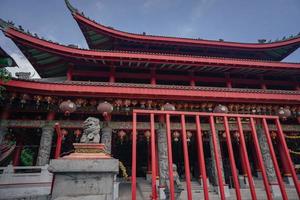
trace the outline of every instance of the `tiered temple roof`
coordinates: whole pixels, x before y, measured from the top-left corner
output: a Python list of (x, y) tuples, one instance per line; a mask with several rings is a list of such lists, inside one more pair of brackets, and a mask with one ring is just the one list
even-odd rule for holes
[(103, 25), (87, 18), (70, 4), (68, 0), (65, 1), (74, 18), (82, 31), (90, 49), (124, 50), (137, 51), (144, 51), (162, 53), (168, 53), (207, 56), (256, 59), (265, 60), (271, 60), (278, 61), (282, 60), (296, 50), (300, 45), (300, 35), (280, 41), (265, 43), (243, 43), (207, 40), (199, 39), (181, 38), (175, 37), (157, 36), (142, 34), (135, 34), (117, 30), (111, 27)]

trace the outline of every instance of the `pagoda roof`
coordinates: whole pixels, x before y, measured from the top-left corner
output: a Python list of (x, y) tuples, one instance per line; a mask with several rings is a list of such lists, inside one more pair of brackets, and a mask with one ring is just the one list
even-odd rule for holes
[(105, 26), (86, 17), (70, 4), (68, 0), (65, 0), (68, 7), (83, 33), (90, 49), (127, 50), (139, 50), (153, 52), (176, 53), (200, 55), (221, 57), (223, 56), (235, 58), (241, 58), (256, 59), (280, 61), (285, 58), (300, 47), (300, 35), (280, 41), (265, 43), (245, 43), (221, 41), (212, 40), (196, 39), (173, 37), (159, 36), (140, 34), (136, 34), (117, 30), (111, 27)]
[(14, 79), (4, 83), (0, 83), (6, 87), (9, 92), (19, 92), (33, 94), (60, 96), (65, 96), (66, 98), (77, 97), (102, 97), (131, 98), (131, 97), (139, 99), (170, 99), (194, 101), (215, 101), (216, 99), (220, 102), (246, 102), (269, 103), (300, 104), (300, 91), (271, 90), (253, 89), (224, 88), (212, 87), (172, 86), (161, 85), (141, 84), (116, 83), (98, 82), (91, 82), (71, 81), (45, 82), (43, 79), (29, 80)]
[(84, 71), (86, 66), (91, 66), (97, 69), (102, 66), (113, 66), (120, 67), (149, 69), (150, 67), (154, 67), (160, 70), (166, 70), (185, 71), (190, 70), (202, 72), (218, 72), (258, 74), (259, 73), (263, 74), (292, 75), (300, 75), (300, 63), (292, 63), (272, 61), (265, 61), (240, 59), (205, 57), (188, 55), (181, 55), (154, 53), (119, 51), (91, 50), (77, 48), (73, 45), (67, 46), (41, 39), (7, 24), (4, 25), (2, 20), (2, 30), (8, 38), (10, 37), (32, 64), (42, 78), (60, 76), (64, 76), (69, 66), (74, 65)]

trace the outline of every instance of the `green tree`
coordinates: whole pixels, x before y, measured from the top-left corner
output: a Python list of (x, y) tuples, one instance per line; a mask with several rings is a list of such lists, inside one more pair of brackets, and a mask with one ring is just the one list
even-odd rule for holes
[[(4, 68), (0, 68), (0, 83), (4, 83), (9, 81), (10, 79), (11, 81), (11, 73), (9, 72)], [(3, 85), (0, 85), (0, 101), (3, 100), (4, 96), (5, 88)]]

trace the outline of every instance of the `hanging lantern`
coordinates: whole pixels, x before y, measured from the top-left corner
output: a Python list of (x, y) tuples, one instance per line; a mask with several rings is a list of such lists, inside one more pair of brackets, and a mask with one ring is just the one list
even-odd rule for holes
[(98, 112), (101, 112), (99, 113), (103, 114), (103, 116), (110, 114), (113, 110), (113, 106), (109, 103), (106, 101), (103, 102), (98, 104), (97, 108)]
[(222, 135), (223, 138), (226, 138), (226, 132), (223, 132)]
[(25, 94), (21, 95), (21, 101), (20, 101), (22, 105), (23, 108), (24, 105), (25, 104), (30, 100), (30, 96), (28, 94)]
[(228, 108), (225, 106), (220, 104), (214, 108), (213, 112), (216, 113), (228, 113)]
[(192, 134), (193, 136), (192, 132), (188, 131), (186, 132), (187, 138), (187, 142), (190, 142), (191, 140)]
[(151, 135), (151, 132), (148, 130), (144, 132), (144, 136), (146, 137), (147, 141), (148, 143)]
[(126, 135), (126, 132), (122, 130), (121, 129), (118, 133), (118, 137), (120, 138), (121, 143), (122, 143)]
[(59, 105), (60, 110), (62, 110), (66, 116), (69, 115), (71, 115), (69, 114), (75, 112), (77, 107), (76, 108), (75, 102), (74, 104), (71, 100), (67, 100), (67, 101), (60, 102), (62, 103)]
[(238, 131), (235, 131), (233, 135), (234, 137), (234, 139), (235, 137), (238, 142), (239, 140), (240, 135)]
[(180, 133), (178, 131), (174, 131), (173, 134), (174, 141), (177, 142), (179, 141)]
[(271, 138), (274, 140), (275, 140), (277, 136), (277, 132), (273, 131), (270, 133)]
[(163, 105), (161, 109), (165, 111), (175, 111), (175, 106), (169, 103), (167, 103)]
[(278, 111), (277, 110), (277, 114), (279, 117), (280, 118), (284, 120), (285, 120), (289, 117), (291, 116), (291, 111), (287, 108), (280, 107)]

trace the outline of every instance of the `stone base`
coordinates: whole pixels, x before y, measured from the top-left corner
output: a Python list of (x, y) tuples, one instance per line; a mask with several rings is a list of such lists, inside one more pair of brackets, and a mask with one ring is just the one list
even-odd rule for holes
[(101, 144), (75, 144), (75, 153), (60, 159), (51, 160), (48, 170), (53, 173), (55, 177), (54, 179), (52, 195), (52, 200), (107, 200), (118, 199), (118, 195), (116, 198), (116, 175), (119, 171), (119, 161), (110, 157), (109, 155), (102, 151), (104, 146)]
[(249, 187), (249, 184), (248, 177), (243, 175), (239, 175), (238, 177), (240, 185), (240, 188), (244, 189)]
[(151, 182), (152, 180), (152, 172), (150, 171), (151, 172), (147, 172), (146, 175), (146, 180)]
[[(224, 185), (225, 198), (226, 197), (230, 197), (231, 195), (230, 194), (230, 190), (228, 185)], [(220, 197), (220, 191), (218, 186), (215, 186), (215, 190)]]
[(286, 184), (290, 186), (294, 186), (293, 178), (290, 176), (284, 176), (283, 179)]
[(279, 185), (275, 184), (272, 184), (271, 186), (271, 190), (274, 198), (281, 198), (282, 197)]
[(257, 171), (257, 177), (258, 179), (262, 179), (262, 172), (261, 171)]

